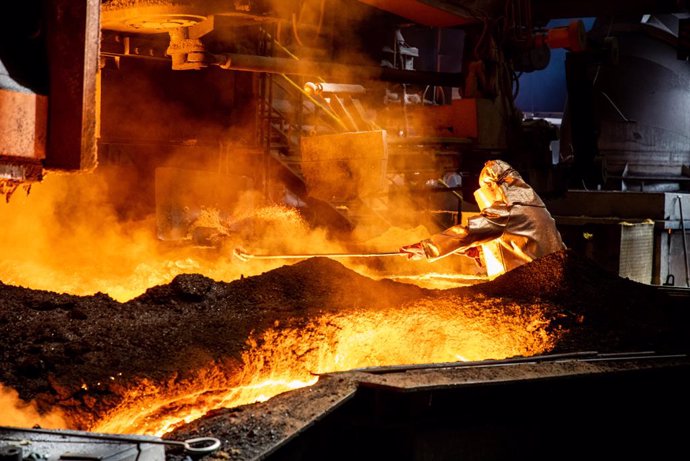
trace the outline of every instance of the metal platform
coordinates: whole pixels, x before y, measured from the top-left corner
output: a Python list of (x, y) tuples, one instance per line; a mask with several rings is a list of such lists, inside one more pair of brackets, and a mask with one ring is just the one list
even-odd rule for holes
[[(644, 265), (648, 267), (646, 276), (628, 277), (642, 283), (657, 285), (672, 285), (690, 288), (690, 259), (687, 242), (690, 238), (690, 194), (677, 192), (636, 192), (571, 190), (563, 197), (546, 201), (546, 205), (553, 216), (567, 246), (597, 262), (605, 268), (628, 278), (626, 270), (635, 265)], [(631, 227), (645, 222), (653, 223), (653, 234), (644, 239), (627, 234)]]
[(280, 395), (264, 403), (223, 411), (190, 425), (182, 437), (212, 433), (224, 441), (223, 449), (232, 460), (382, 460), (434, 460), (575, 459), (670, 458), (685, 450), (682, 424), (678, 425), (675, 418), (683, 418), (690, 408), (688, 392), (690, 362), (686, 355), (663, 356), (648, 352), (628, 354), (599, 354), (595, 352), (579, 353), (496, 361), (366, 369), (322, 376), (317, 385)]

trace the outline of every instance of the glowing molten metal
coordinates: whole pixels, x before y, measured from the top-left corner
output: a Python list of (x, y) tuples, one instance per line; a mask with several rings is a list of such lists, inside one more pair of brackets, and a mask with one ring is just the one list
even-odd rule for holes
[(243, 368), (236, 372), (218, 365), (211, 365), (183, 382), (171, 382), (163, 385), (146, 382), (129, 392), (124, 402), (91, 428), (96, 431), (162, 434), (183, 423), (191, 421), (216, 408), (229, 407), (265, 400), (282, 392), (314, 384), (318, 374), (376, 366), (466, 361), (539, 354), (553, 347), (554, 340), (544, 329), (545, 323), (536, 306), (524, 307), (513, 305), (509, 315), (502, 315), (485, 299), (479, 299), (467, 307), (467, 300), (446, 299), (443, 304), (424, 302), (403, 309), (340, 315), (331, 314), (314, 320), (302, 328), (274, 328), (249, 341), (250, 349), (242, 356)]
[[(184, 374), (164, 382), (129, 376), (130, 384), (115, 393), (123, 398), (106, 414), (93, 414), (89, 408), (70, 407), (62, 414), (39, 419), (36, 409), (18, 401), (16, 395), (3, 390), (1, 406), (17, 409), (0, 417), (1, 424), (30, 426), (37, 423), (49, 427), (65, 427), (117, 433), (163, 434), (214, 409), (265, 400), (277, 394), (316, 383), (319, 374), (375, 366), (483, 360), (539, 354), (552, 348), (557, 338), (549, 335), (539, 306), (514, 305), (497, 309), (488, 298), (467, 299), (449, 295), (432, 301), (428, 299), (404, 306), (374, 311), (365, 306), (343, 313), (325, 313), (296, 324), (277, 324), (250, 337), (240, 363), (227, 358), (227, 362), (199, 363), (197, 370), (181, 370)], [(0, 266), (0, 278), (4, 283), (75, 294), (104, 292), (121, 301), (131, 299), (152, 286), (169, 282), (175, 275), (187, 272), (202, 273), (216, 280), (228, 281), (260, 273), (284, 264), (280, 261), (242, 266), (230, 260), (230, 253), (210, 254), (183, 247), (166, 248), (155, 238), (152, 220), (124, 221), (105, 202), (106, 187), (95, 178), (73, 179), (84, 183), (77, 187), (57, 176), (35, 186), (30, 198), (18, 194), (0, 212), (0, 249), (4, 253)], [(270, 207), (253, 215), (254, 227), (259, 230), (253, 248), (280, 252), (340, 252), (344, 248), (326, 238), (323, 231), (309, 229), (294, 210)], [(410, 276), (404, 258), (399, 267), (387, 269), (403, 278), (427, 287), (452, 287), (453, 277)], [(389, 247), (418, 240), (420, 235), (401, 236), (388, 242)], [(427, 271), (448, 269), (427, 264)], [(367, 274), (367, 267), (349, 266)], [(235, 223), (244, 217), (238, 212)]]

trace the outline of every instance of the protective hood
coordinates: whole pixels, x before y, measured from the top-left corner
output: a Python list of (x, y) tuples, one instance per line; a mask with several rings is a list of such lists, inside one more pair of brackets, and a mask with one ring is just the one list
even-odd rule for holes
[(489, 182), (497, 184), (501, 189), (507, 205), (511, 206), (515, 204), (519, 204), (531, 206), (546, 207), (542, 201), (534, 191), (522, 178), (519, 173), (515, 170), (507, 163), (501, 160), (491, 160), (486, 163), (480, 174), (479, 182), (480, 186)]

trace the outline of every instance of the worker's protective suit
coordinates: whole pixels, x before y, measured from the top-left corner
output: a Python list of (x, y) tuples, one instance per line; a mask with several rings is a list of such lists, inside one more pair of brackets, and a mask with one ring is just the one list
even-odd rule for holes
[(410, 259), (426, 259), (434, 260), (452, 253), (467, 253), (470, 249), (481, 246), (486, 260), (490, 258), (500, 263), (498, 268), (488, 268), (488, 276), (494, 276), (507, 271), (545, 255), (565, 248), (553, 219), (542, 201), (534, 191), (509, 164), (500, 160), (494, 160), (486, 163), (480, 175), (479, 182), (480, 188), (474, 193), (481, 210), (480, 215), (470, 218), (467, 226), (457, 225), (418, 243), (402, 247), (401, 251), (409, 254)]

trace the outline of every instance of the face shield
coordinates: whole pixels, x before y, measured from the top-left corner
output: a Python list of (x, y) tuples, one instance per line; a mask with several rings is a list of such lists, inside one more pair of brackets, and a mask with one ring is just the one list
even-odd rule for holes
[(480, 211), (482, 211), (496, 202), (505, 202), (501, 189), (493, 182), (480, 182), (480, 188), (474, 192), (474, 197), (479, 207)]
[(478, 188), (474, 193), (474, 197), (481, 212), (482, 211), (493, 203), (493, 195), (489, 193), (486, 188)]
[(506, 176), (516, 171), (506, 163), (499, 160), (494, 161), (488, 161), (480, 173), (479, 180), (479, 184), (480, 188), (474, 192), (475, 199), (479, 207), (482, 211), (496, 202), (508, 203), (500, 185), (504, 181)]

